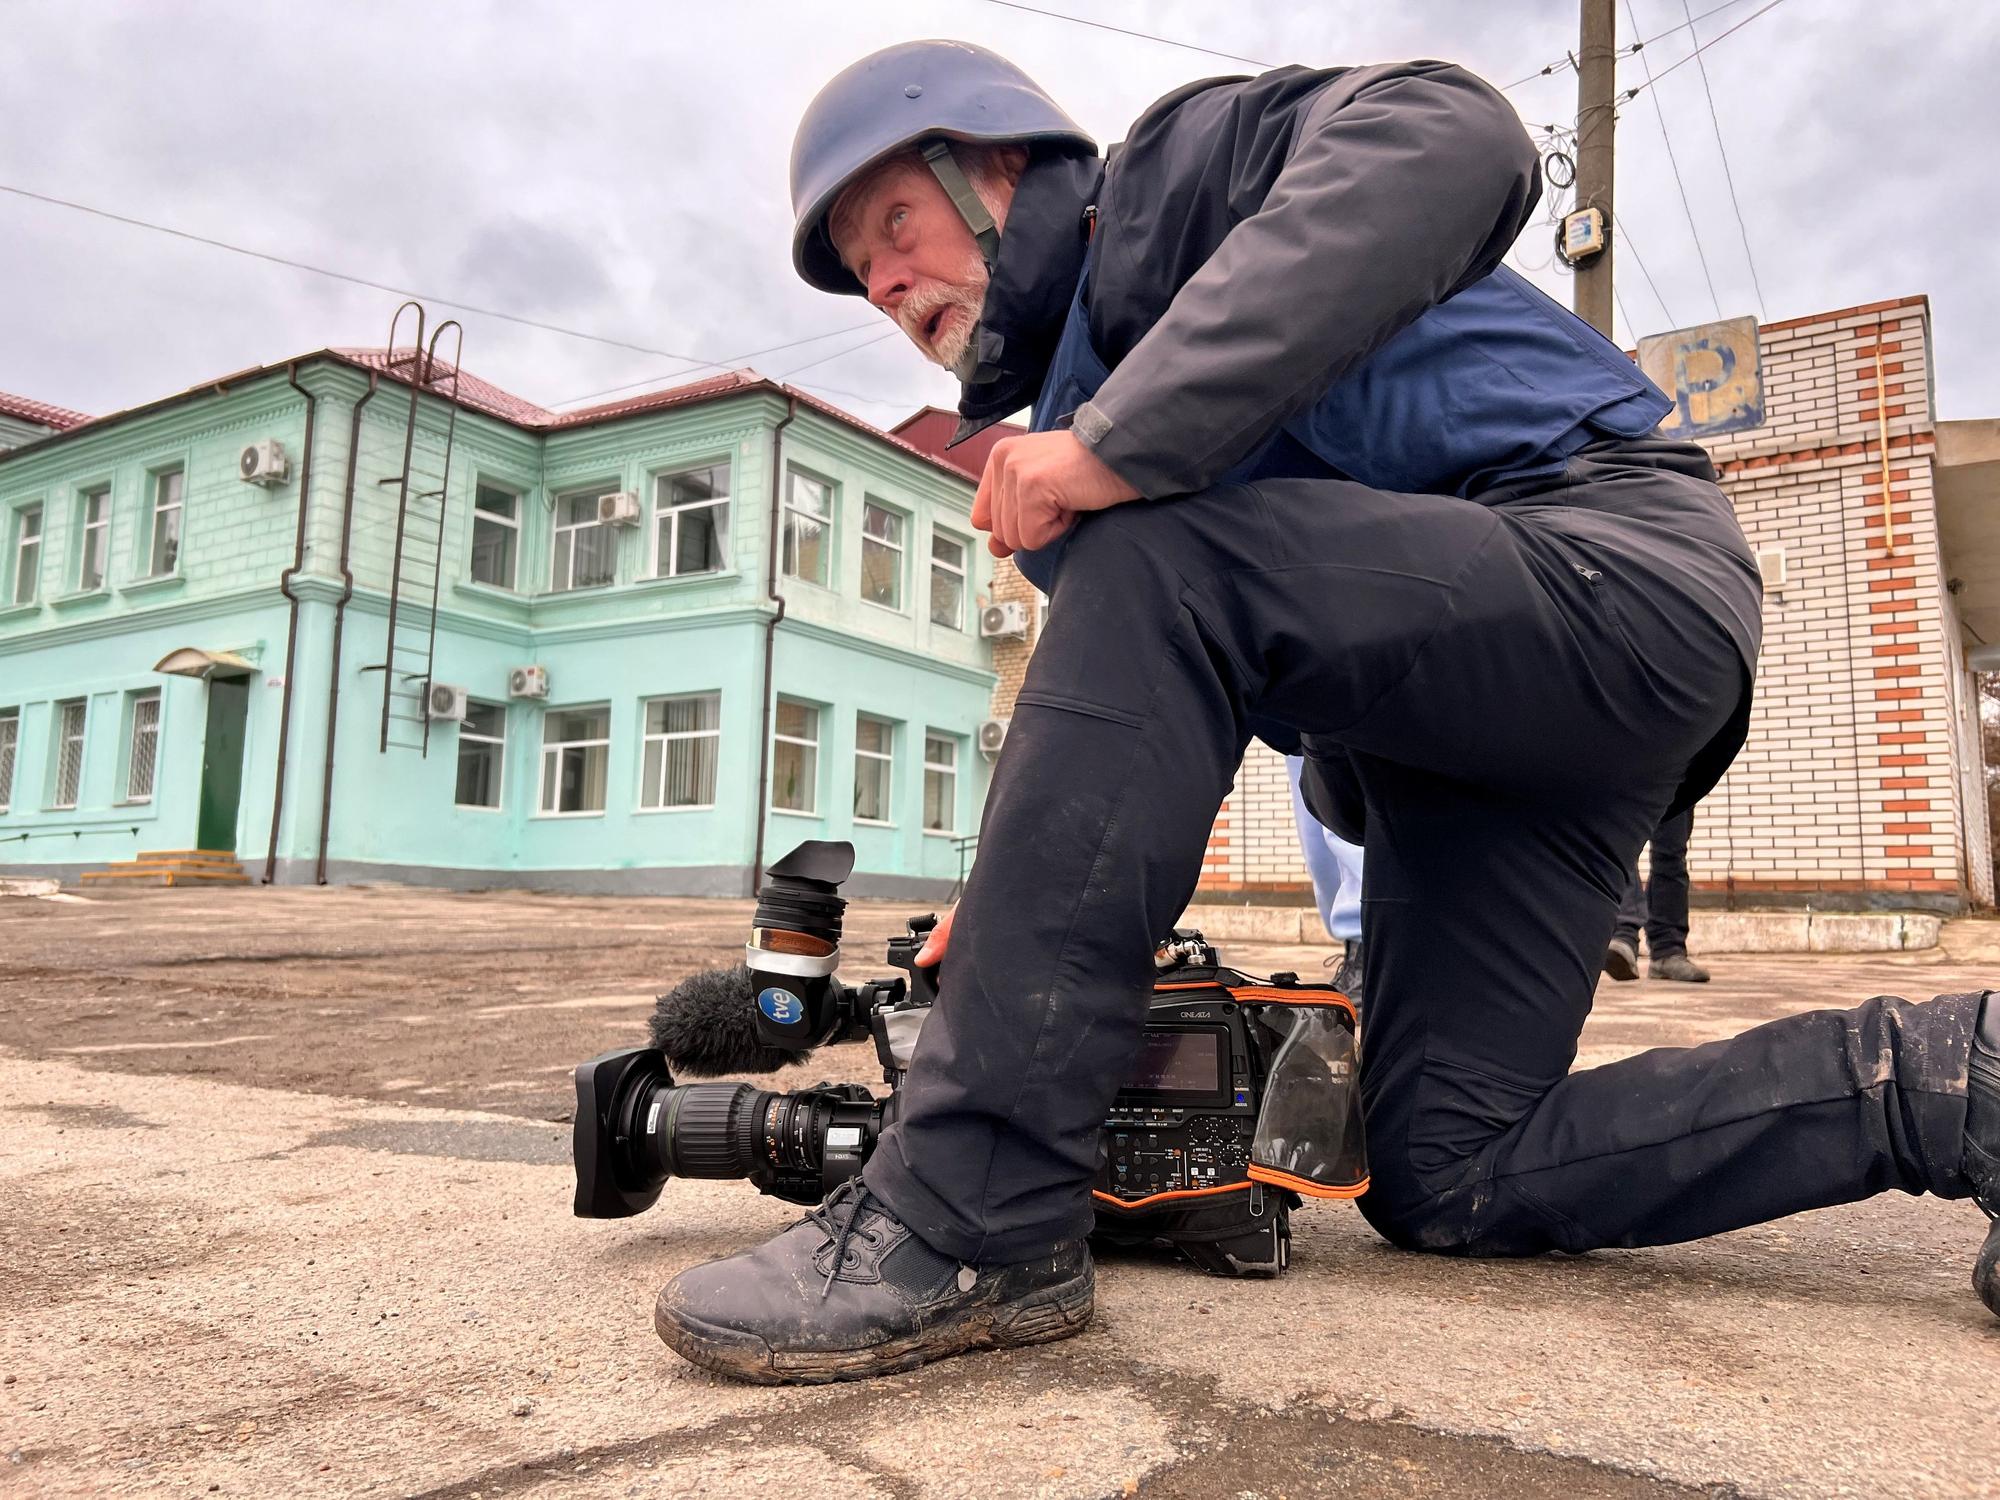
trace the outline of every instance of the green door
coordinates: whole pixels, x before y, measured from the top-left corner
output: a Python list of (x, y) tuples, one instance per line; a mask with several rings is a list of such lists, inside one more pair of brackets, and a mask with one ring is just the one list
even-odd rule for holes
[(197, 835), (198, 849), (235, 852), (250, 678), (209, 678), (207, 717)]

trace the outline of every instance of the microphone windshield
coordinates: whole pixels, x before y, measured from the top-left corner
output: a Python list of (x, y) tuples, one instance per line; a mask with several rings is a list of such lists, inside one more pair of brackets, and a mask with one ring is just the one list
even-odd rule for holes
[(674, 1072), (702, 1076), (769, 1072), (805, 1057), (811, 1048), (792, 1050), (769, 1046), (760, 1038), (755, 1022), (755, 994), (748, 967), (739, 964), (735, 968), (697, 972), (658, 998), (649, 1026), (653, 1043), (666, 1055)]

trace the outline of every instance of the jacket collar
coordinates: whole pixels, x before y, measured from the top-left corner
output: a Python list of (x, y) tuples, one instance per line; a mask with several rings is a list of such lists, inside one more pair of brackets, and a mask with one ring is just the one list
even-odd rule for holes
[(1087, 211), (1095, 202), (1105, 165), (1096, 157), (1058, 154), (1037, 156), (1023, 172), (1010, 204), (973, 344), (974, 369), (961, 385), (960, 424), (950, 443), (962, 441), (1032, 402), (1040, 389), (1057, 346), (1082, 267), (1088, 239)]

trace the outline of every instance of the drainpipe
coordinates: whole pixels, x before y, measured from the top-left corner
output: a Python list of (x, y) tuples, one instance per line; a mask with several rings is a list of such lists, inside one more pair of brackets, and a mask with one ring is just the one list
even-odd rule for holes
[(293, 589), (293, 581), (303, 568), (306, 542), (317, 397), (297, 382), (297, 361), (287, 364), (288, 384), (302, 395), (306, 404), (305, 431), (300, 469), (298, 511), (294, 556), (290, 567), (281, 574), (280, 593), (290, 602), (280, 727), (268, 849), (261, 883), (268, 885), (274, 882), (278, 845), (287, 778), (288, 749), (300, 607), (300, 601)]
[(773, 677), (775, 634), (786, 613), (786, 601), (778, 590), (780, 529), (783, 479), (782, 434), (797, 416), (797, 397), (788, 395), (788, 412), (773, 429), (766, 585), (767, 596), (774, 608), (765, 628), (762, 675), (762, 715), (756, 799), (751, 895), (761, 886), (764, 864), (774, 704)]
[(327, 884), (327, 857), (331, 811), (344, 615), (345, 608), (355, 589), (350, 563), (352, 526), (363, 410), (378, 392), (379, 373), (370, 369), (368, 391), (353, 405), (346, 481), (343, 505), (339, 567), (343, 589), (335, 605), (331, 660), (327, 706), (327, 726), (315, 884)]

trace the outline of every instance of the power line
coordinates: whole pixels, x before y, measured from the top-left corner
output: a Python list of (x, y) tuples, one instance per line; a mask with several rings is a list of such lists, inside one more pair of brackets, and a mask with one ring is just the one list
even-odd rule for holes
[(1615, 228), (1625, 249), (1630, 251), (1670, 327), (1675, 325), (1676, 321), (1660, 293), (1622, 219)]
[[(382, 282), (268, 252), (11, 185), (0, 183), (0, 192), (165, 235), (258, 260), (367, 288), (598, 344), (690, 362), (697, 368), (720, 362), (700, 360), (697, 356), (626, 341)], [(761, 352), (770, 352), (853, 330), (861, 324), (775, 345)]]
[(898, 335), (900, 329), (891, 327), (888, 331), (874, 333), (870, 337), (855, 344), (814, 359), (787, 371), (780, 372), (775, 378), (782, 379), (881, 343)]
[[(1663, 141), (1690, 231), (1711, 297), (1717, 319), (1722, 318), (1720, 304), (1698, 226), (1672, 144), (1659, 95), (1655, 91), (1651, 96)], [(1631, 0), (1625, 0), (1625, 8), (1635, 33), (1638, 28)], [(1650, 84), (1653, 80), (1650, 61), (1641, 53), (1641, 60)]]
[(686, 366), (671, 372), (663, 372), (615, 386), (544, 404), (550, 410), (690, 375), (700, 369), (732, 366), (743, 360), (821, 340), (877, 327), (872, 318), (868, 323), (848, 325), (805, 338), (797, 339)]
[(1077, 16), (1018, 3), (1014, 0), (983, 0), (988, 4), (1071, 23), (1229, 60), (1248, 63), (1266, 69), (1279, 65), (1263, 60), (1218, 50), (1143, 31), (1121, 27)]
[[(1685, 23), (1631, 44), (1617, 51), (1616, 55), (1621, 58), (1632, 56), (1653, 43), (1691, 27), (1693, 23), (1745, 2), (1743, 0), (1722, 0), (1724, 1)], [(1553, 76), (1560, 71), (1574, 70), (1575, 60), (1571, 54), (1566, 53), (1536, 71), (1501, 87), (1499, 91), (1504, 93), (1545, 76)]]
[(1769, 2), (1740, 22), (1698, 46), (1686, 56), (1679, 59), (1656, 75), (1650, 77), (1645, 84), (1635, 86), (1625, 97), (1630, 98), (1645, 88), (1653, 86), (1690, 61), (1698, 59), (1701, 55), (1721, 41), (1782, 4), (1785, 0), (1769, 0)]
[[(1712, 124), (1725, 175), (1725, 179), (1757, 296), (1760, 319), (1767, 318), (1767, 310), (1733, 179), (1733, 174), (1720, 128), (1718, 115), (1705, 63), (1700, 60), (1701, 49), (1698, 45), (1694, 54), (1705, 92)], [(1690, 15), (1687, 24), (1692, 39), (1699, 41), (1693, 30), (1695, 19)], [(1689, 11), (1688, 0), (1682, 0), (1684, 15)]]

